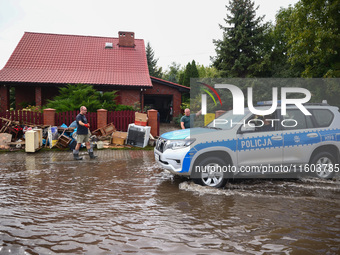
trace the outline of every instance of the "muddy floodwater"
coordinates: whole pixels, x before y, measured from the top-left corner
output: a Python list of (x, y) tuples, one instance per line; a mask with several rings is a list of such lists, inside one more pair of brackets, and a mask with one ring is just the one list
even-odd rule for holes
[(340, 181), (338, 176), (333, 180), (327, 181), (311, 179), (293, 180), (246, 180), (230, 182), (225, 189), (215, 189), (198, 186), (185, 179), (176, 178), (160, 169), (155, 163), (152, 151), (120, 151), (105, 150), (98, 151), (99, 159), (74, 162), (70, 152), (40, 152), (32, 154), (18, 153), (0, 153), (0, 254), (250, 254), (340, 254)]

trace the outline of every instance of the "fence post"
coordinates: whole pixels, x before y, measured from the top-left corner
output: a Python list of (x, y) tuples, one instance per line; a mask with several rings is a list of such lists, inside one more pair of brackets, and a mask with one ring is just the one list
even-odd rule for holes
[(158, 111), (153, 109), (147, 111), (148, 117), (148, 126), (152, 127), (150, 132), (154, 137), (158, 136), (158, 124), (157, 115)]
[(107, 125), (107, 110), (105, 109), (98, 109), (97, 112), (97, 129), (104, 127)]
[(51, 108), (48, 108), (43, 110), (43, 123), (44, 125), (55, 126), (55, 116), (56, 110)]

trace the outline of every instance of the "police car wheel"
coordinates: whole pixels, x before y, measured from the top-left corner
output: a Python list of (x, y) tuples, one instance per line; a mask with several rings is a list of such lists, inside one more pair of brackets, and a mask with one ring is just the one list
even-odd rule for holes
[(224, 187), (227, 181), (226, 177), (226, 173), (223, 172), (223, 168), (226, 164), (222, 159), (215, 157), (212, 157), (204, 159), (196, 165), (200, 167), (200, 171), (196, 172), (196, 174), (193, 178), (194, 182), (201, 185), (206, 186), (218, 188)]
[(327, 152), (321, 152), (316, 155), (315, 155), (311, 161), (311, 168), (312, 166), (316, 169), (312, 173), (314, 176), (323, 179), (332, 179), (335, 173), (334, 169), (335, 165), (335, 159), (333, 155), (331, 153)]

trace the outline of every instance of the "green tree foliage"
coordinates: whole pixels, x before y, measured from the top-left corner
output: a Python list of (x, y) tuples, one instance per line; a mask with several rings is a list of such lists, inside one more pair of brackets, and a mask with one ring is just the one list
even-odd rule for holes
[(289, 24), (283, 31), (287, 42), (287, 49), (288, 61), (295, 70), (302, 70), (301, 77), (340, 77), (340, 60), (339, 56), (340, 46), (340, 36), (339, 32), (340, 24), (340, 17), (339, 12), (340, 8), (340, 4), (339, 0), (300, 0), (289, 12), (282, 9), (278, 16), (278, 22)]
[(157, 78), (161, 78), (162, 76), (162, 70), (161, 66), (159, 69), (157, 66), (158, 59), (155, 59), (155, 55), (154, 51), (151, 46), (149, 42), (148, 41), (146, 48), (146, 52), (148, 67), (150, 76), (156, 77)]
[(263, 61), (262, 58), (265, 41), (265, 31), (267, 30), (269, 23), (262, 24), (264, 16), (256, 18), (256, 11), (258, 7), (254, 9), (254, 3), (250, 0), (230, 0), (228, 5), (226, 7), (228, 11), (226, 20), (224, 19), (228, 26), (219, 25), (223, 32), (223, 40), (214, 40), (217, 56), (212, 59), (214, 67), (221, 71), (223, 77), (253, 77), (259, 72), (258, 63)]
[(188, 64), (186, 66), (185, 71), (184, 69), (183, 82), (181, 84), (186, 86), (189, 87), (190, 87), (190, 78), (199, 78), (199, 75), (195, 60), (192, 60), (191, 64), (189, 61)]
[(190, 87), (191, 70), (191, 64), (189, 61), (188, 64), (187, 64), (184, 72), (183, 83), (182, 85), (189, 87)]
[(219, 71), (214, 67), (206, 67), (202, 65), (198, 65), (197, 70), (198, 68), (199, 78), (217, 78), (221, 77), (221, 75)]
[(192, 60), (191, 67), (191, 77), (189, 78), (199, 78), (199, 74), (195, 60)]
[(169, 65), (169, 70), (168, 70), (164, 73), (162, 78), (165, 80), (172, 82), (177, 83), (179, 82), (180, 70), (181, 65), (175, 62), (172, 62), (170, 66)]
[(271, 51), (267, 53), (266, 57), (267, 63), (266, 61), (267, 66), (271, 71), (267, 77), (276, 77), (281, 78), (296, 77), (300, 77), (302, 70), (302, 66), (296, 66), (294, 69), (288, 61), (288, 38), (287, 31), (293, 29), (294, 24), (288, 21), (288, 20), (292, 13), (293, 9), (291, 6), (286, 9), (282, 8), (279, 11), (276, 16), (276, 22), (275, 26), (271, 26), (271, 29), (269, 35), (270, 45), (272, 45)]
[(98, 109), (102, 109), (113, 110), (116, 108), (115, 96), (115, 91), (111, 92), (106, 92), (102, 93), (94, 89), (92, 85), (78, 84), (74, 85), (68, 84), (68, 85), (59, 89), (59, 95), (53, 98), (53, 100), (49, 100), (46, 106), (50, 108), (56, 109), (57, 112), (64, 112), (74, 110), (78, 110), (82, 105), (86, 106), (89, 112), (94, 112)]
[(185, 69), (179, 73), (179, 84), (184, 85), (184, 79), (185, 73)]

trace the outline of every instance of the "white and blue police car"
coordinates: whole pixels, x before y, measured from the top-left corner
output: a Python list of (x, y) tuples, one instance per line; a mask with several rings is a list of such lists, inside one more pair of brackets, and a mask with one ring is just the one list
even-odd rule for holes
[[(340, 131), (340, 114), (338, 108), (324, 103), (322, 104), (307, 104), (303, 106), (312, 114), (307, 116), (296, 106), (287, 106), (284, 116), (280, 106), (269, 116), (259, 116), (252, 113), (247, 107), (242, 115), (235, 115), (232, 110), (225, 113), (206, 126), (202, 127), (174, 131), (162, 134), (157, 141), (154, 151), (155, 159), (161, 167), (176, 175), (186, 176), (192, 178), (194, 182), (202, 185), (214, 187), (224, 187), (228, 178), (235, 178), (249, 176), (265, 176), (272, 174), (309, 173), (317, 177), (325, 179), (333, 178), (334, 174), (339, 171)], [(268, 106), (262, 106), (257, 109), (268, 109)]]

